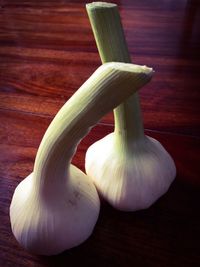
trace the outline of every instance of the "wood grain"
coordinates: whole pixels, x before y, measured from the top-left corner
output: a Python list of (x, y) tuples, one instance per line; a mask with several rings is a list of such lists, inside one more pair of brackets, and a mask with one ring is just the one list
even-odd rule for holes
[[(37, 149), (44, 133), (57, 111), (101, 63), (99, 58), (85, 9), (85, 1), (78, 0), (68, 1), (2, 0), (0, 6), (0, 267), (82, 266), (130, 266), (175, 267), (180, 266), (195, 267), (200, 265), (200, 217), (199, 213), (200, 193), (200, 169), (199, 165), (200, 151), (200, 91), (200, 6), (199, 1), (191, 0), (164, 1), (131, 0), (111, 1), (119, 4), (127, 41), (133, 62), (152, 66), (156, 72), (152, 82), (140, 91), (142, 109), (146, 133), (160, 141), (174, 158), (177, 168), (177, 178), (167, 193), (148, 210), (131, 213), (118, 212), (102, 201), (101, 213), (93, 234), (83, 245), (53, 257), (42, 257), (29, 254), (18, 245), (11, 232), (9, 218), (9, 207), (12, 195), (17, 184), (29, 174), (32, 170)], [(113, 116), (110, 112), (90, 133), (81, 143), (73, 160), (75, 165), (84, 170), (84, 157), (87, 147), (113, 130)]]
[[(49, 112), (52, 118), (58, 109), (94, 70), (100, 63), (91, 29), (83, 3), (79, 1), (63, 4), (63, 1), (44, 2), (37, 4), (33, 1), (4, 1), (0, 10), (1, 14), (0, 19), (1, 30), (0, 37), (0, 86), (2, 91), (0, 97), (0, 107), (7, 108), (6, 103), (13, 110), (18, 109), (16, 94), (21, 101), (25, 111), (43, 114)], [(119, 1), (122, 19), (124, 26), (129, 49), (131, 53), (133, 61), (140, 64), (144, 64), (154, 67), (156, 73), (151, 85), (145, 87), (140, 93), (144, 119), (145, 128), (185, 134), (200, 135), (199, 121), (199, 73), (200, 65), (199, 44), (200, 36), (199, 29), (200, 21), (198, 16), (200, 11), (198, 1), (178, 1), (175, 5), (173, 1), (153, 1), (151, 5), (146, 1), (134, 1), (134, 5), (131, 1)], [(111, 114), (102, 120), (107, 123), (113, 123), (113, 118)], [(49, 105), (49, 110), (40, 107), (45, 100)], [(8, 98), (13, 96), (13, 101), (10, 103)]]

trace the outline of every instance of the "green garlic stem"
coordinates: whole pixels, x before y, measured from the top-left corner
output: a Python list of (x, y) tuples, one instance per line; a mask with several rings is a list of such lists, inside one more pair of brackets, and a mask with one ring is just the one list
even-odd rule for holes
[[(44, 136), (37, 152), (34, 168), (34, 176), (37, 188), (49, 188), (55, 191), (55, 187), (62, 186), (66, 183), (69, 169), (69, 165), (79, 143), (84, 136), (89, 132), (90, 128), (96, 124), (103, 116), (118, 105), (133, 93), (140, 88), (150, 80), (152, 75), (152, 69), (147, 67), (130, 64), (120, 63), (107, 63), (98, 68), (94, 73), (67, 102), (59, 111), (51, 123)], [(109, 101), (111, 97), (113, 101)], [(123, 91), (121, 89), (123, 85)]]
[[(128, 50), (122, 25), (117, 5), (109, 3), (101, 2), (94, 2), (86, 5), (87, 11), (94, 35), (100, 56), (103, 63), (113, 61), (130, 63), (131, 59)], [(131, 96), (131, 97), (114, 109), (115, 134), (120, 138), (122, 142), (129, 142), (129, 139), (133, 140), (137, 140), (144, 137), (144, 131), (142, 118), (140, 106), (139, 97), (137, 93)]]

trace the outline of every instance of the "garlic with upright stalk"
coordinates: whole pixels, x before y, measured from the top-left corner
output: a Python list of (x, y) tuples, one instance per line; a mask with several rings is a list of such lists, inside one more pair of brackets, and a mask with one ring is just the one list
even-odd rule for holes
[[(37, 153), (33, 172), (17, 186), (13, 196), (10, 208), (10, 215), (12, 231), (19, 243), (28, 250), (36, 254), (51, 255), (60, 253), (65, 250), (78, 245), (88, 238), (92, 232), (98, 217), (100, 205), (98, 194), (90, 178), (70, 163), (78, 144), (91, 128), (100, 118), (126, 98), (145, 84), (151, 77), (152, 73), (152, 69), (131, 64), (119, 63), (107, 63), (98, 68), (94, 73), (67, 102), (60, 110), (52, 121), (43, 138)], [(122, 84), (124, 89), (121, 90)]]
[[(172, 158), (160, 143), (151, 137), (145, 136), (143, 126), (138, 95), (137, 92), (114, 110), (115, 127), (114, 132), (95, 143), (89, 148), (86, 154), (85, 165), (86, 172), (93, 180), (99, 192), (111, 205), (120, 210), (131, 211), (147, 208), (166, 192), (174, 179), (176, 174), (176, 170), (174, 162)], [(86, 7), (93, 31), (102, 62), (116, 61), (127, 62), (131, 61), (128, 51), (117, 5), (103, 2), (94, 2), (86, 5)]]

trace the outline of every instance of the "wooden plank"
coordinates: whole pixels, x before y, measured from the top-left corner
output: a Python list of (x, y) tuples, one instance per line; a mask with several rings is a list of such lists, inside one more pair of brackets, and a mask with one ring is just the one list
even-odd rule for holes
[[(92, 73), (100, 63), (84, 5), (80, 0), (75, 3), (54, 2), (50, 5), (47, 1), (36, 5), (34, 1), (4, 1), (1, 11), (0, 22), (0, 107), (5, 109), (18, 110), (53, 116), (62, 105)], [(200, 61), (199, 36), (198, 31), (200, 23), (197, 15), (198, 9), (195, 8), (195, 1), (183, 2), (165, 1), (150, 3), (139, 1), (126, 1), (122, 4), (119, 0), (122, 19), (124, 26), (129, 49), (131, 53), (133, 61), (139, 64), (145, 64), (153, 67), (156, 72), (152, 82), (140, 91), (145, 128), (150, 129), (199, 136), (200, 132), (199, 121), (200, 110), (199, 105)], [(113, 125), (113, 115), (108, 115), (102, 121)], [(45, 108), (48, 104), (49, 109)], [(21, 110), (19, 105), (21, 101)]]

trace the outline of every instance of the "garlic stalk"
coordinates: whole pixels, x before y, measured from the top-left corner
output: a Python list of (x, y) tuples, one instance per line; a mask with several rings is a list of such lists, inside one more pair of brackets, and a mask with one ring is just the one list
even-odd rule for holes
[[(86, 173), (92, 178), (99, 192), (111, 205), (120, 210), (131, 211), (147, 208), (157, 200), (162, 195), (167, 191), (176, 174), (176, 170), (174, 162), (172, 158), (160, 143), (151, 137), (145, 136), (143, 126), (138, 95), (137, 92), (114, 110), (114, 117), (115, 127), (114, 132), (95, 143), (87, 150), (85, 163)], [(131, 61), (128, 51), (117, 5), (103, 2), (96, 2), (85, 5), (86, 7), (98, 49), (102, 62), (116, 61), (127, 62)]]
[(51, 123), (44, 136), (40, 145), (37, 153), (33, 172), (17, 186), (13, 196), (10, 208), (10, 215), (12, 231), (18, 241), (23, 247), (32, 252), (37, 254), (50, 255), (57, 254), (65, 250), (78, 245), (88, 238), (92, 232), (98, 217), (100, 205), (98, 194), (90, 178), (70, 163), (78, 144), (91, 128), (100, 118), (126, 98), (141, 87), (151, 79), (152, 73), (152, 69), (132, 64), (118, 63), (107, 63), (98, 68), (94, 73), (80, 88), (59, 111)]

